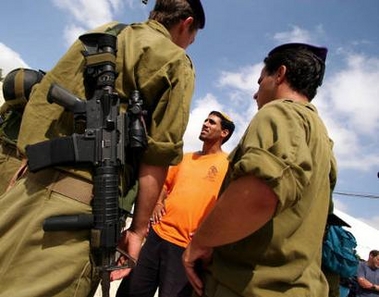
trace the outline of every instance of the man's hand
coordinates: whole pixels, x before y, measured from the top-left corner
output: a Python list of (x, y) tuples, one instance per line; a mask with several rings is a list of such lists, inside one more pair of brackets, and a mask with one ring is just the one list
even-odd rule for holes
[[(125, 251), (133, 260), (137, 261), (144, 239), (144, 236), (139, 235), (132, 231), (129, 230), (124, 233), (119, 246), (120, 249)], [(115, 270), (111, 272), (110, 277), (111, 281), (121, 279), (129, 275), (131, 268), (127, 268), (125, 269)], [(125, 255), (121, 255), (117, 261), (118, 266), (126, 265), (128, 260)]]
[[(164, 181), (166, 177), (168, 167), (156, 166), (141, 163), (139, 169), (139, 184), (138, 195), (135, 206), (133, 218), (129, 228), (123, 235), (123, 237), (120, 241), (119, 248), (124, 251), (134, 259), (138, 261), (139, 254), (146, 235), (148, 230), (149, 222), (152, 212), (162, 189)], [(124, 269), (112, 271), (111, 276), (111, 281), (120, 279), (130, 274), (131, 268)], [(127, 259), (122, 255), (118, 260), (118, 265), (122, 265)]]
[(210, 263), (213, 251), (214, 248), (202, 247), (192, 240), (184, 252), (182, 256), (182, 261), (188, 278), (196, 293), (201, 297), (203, 293), (203, 289), (204, 285), (199, 274), (201, 271), (203, 269)]
[(151, 222), (152, 224), (156, 224), (160, 222), (161, 219), (166, 213), (165, 207), (163, 203), (159, 202), (157, 202), (153, 211), (152, 217), (151, 218)]

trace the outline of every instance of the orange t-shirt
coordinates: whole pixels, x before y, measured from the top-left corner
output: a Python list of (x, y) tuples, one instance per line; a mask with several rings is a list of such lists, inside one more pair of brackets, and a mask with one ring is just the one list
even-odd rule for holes
[(179, 246), (186, 247), (191, 239), (191, 234), (195, 232), (197, 228), (205, 216), (215, 204), (222, 182), (228, 168), (227, 154), (223, 152), (214, 154), (204, 155), (196, 153), (188, 153), (184, 155), (181, 163), (176, 166), (170, 167), (165, 183), (165, 188), (167, 191), (167, 197), (165, 201), (165, 205), (166, 213), (158, 224), (153, 225), (154, 231), (163, 239)]

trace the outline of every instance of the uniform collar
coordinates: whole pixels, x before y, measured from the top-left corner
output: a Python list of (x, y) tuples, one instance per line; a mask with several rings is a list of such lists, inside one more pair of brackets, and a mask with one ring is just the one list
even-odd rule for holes
[(171, 40), (172, 40), (171, 34), (170, 33), (167, 29), (167, 28), (162, 25), (162, 24), (157, 21), (153, 20), (149, 20), (146, 22), (148, 26), (157, 31), (161, 33), (165, 36)]

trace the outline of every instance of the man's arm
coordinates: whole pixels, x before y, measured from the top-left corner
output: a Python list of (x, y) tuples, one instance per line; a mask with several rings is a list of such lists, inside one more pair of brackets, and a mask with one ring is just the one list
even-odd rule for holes
[(278, 198), (271, 188), (262, 180), (252, 175), (248, 175), (239, 178), (232, 182), (223, 193), (214, 207), (196, 232), (191, 242), (183, 254), (183, 262), (190, 281), (199, 295), (203, 294), (202, 293), (203, 284), (195, 271), (195, 262), (198, 260), (205, 262), (209, 261), (214, 247), (230, 243), (235, 242), (248, 236), (258, 230), (272, 218), (275, 212), (278, 202)]
[(129, 230), (143, 237), (145, 237), (147, 231), (147, 227), (149, 223), (150, 217), (160, 194), (167, 174), (168, 167), (154, 166), (145, 164), (141, 164), (140, 168), (139, 181), (139, 190), (132, 222)]
[[(232, 182), (221, 196), (213, 209), (204, 221), (192, 239), (204, 246), (213, 247), (235, 242), (248, 236), (256, 231), (271, 219), (276, 209), (278, 200), (276, 195), (268, 185), (262, 180), (252, 175), (248, 175), (239, 178)], [(216, 232), (214, 231), (222, 230), (222, 232)]]
[[(139, 171), (139, 185), (138, 196), (136, 201), (135, 208), (131, 225), (121, 240), (120, 247), (137, 261), (139, 254), (143, 242), (146, 235), (150, 217), (162, 188), (167, 172), (168, 167), (154, 166), (145, 164), (141, 164)], [(131, 269), (124, 269), (122, 270), (117, 270), (112, 272), (111, 276), (111, 280), (114, 280), (122, 278), (128, 275)], [(122, 266), (126, 260), (124, 256), (121, 256), (118, 262)]]
[(365, 278), (363, 277), (358, 277), (357, 279), (359, 286), (365, 289), (372, 289), (370, 290), (378, 291), (379, 289), (379, 285), (377, 285), (371, 282)]

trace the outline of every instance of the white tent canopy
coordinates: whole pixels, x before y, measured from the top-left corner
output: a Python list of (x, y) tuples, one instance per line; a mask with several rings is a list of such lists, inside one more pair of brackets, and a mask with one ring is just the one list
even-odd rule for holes
[(356, 249), (358, 254), (362, 259), (367, 260), (370, 251), (375, 249), (379, 251), (379, 230), (341, 211), (334, 209), (334, 213), (343, 220), (348, 223), (352, 228), (344, 227), (354, 235), (357, 241), (357, 247)]

